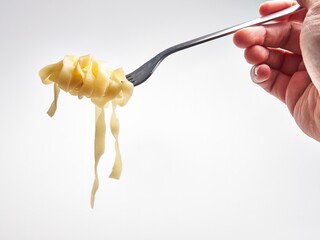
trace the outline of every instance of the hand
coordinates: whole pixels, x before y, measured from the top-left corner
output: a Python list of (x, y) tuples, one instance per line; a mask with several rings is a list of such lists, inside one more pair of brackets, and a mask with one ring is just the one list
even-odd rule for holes
[[(299, 3), (307, 9), (290, 16), (282, 18), (278, 22), (271, 24), (243, 29), (235, 33), (234, 38), (234, 43), (241, 48), (245, 48), (245, 57), (248, 63), (252, 64), (251, 76), (253, 81), (267, 91), (285, 103), (293, 116), (296, 122), (303, 132), (320, 142), (320, 0), (300, 0)], [(271, 1), (263, 3), (260, 7), (260, 15), (266, 15), (291, 6), (297, 2), (292, 1)]]

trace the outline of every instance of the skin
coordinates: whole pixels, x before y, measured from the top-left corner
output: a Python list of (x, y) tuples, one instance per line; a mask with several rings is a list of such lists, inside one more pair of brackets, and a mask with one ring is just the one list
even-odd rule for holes
[[(260, 86), (269, 93), (285, 103), (296, 122), (303, 132), (314, 139), (320, 142), (320, 0), (298, 0), (299, 4), (306, 9), (289, 17), (285, 17), (276, 22), (269, 25), (260, 26), (243, 29), (235, 33), (234, 38), (234, 44), (240, 48), (245, 49), (244, 54), (246, 61), (253, 65), (251, 75), (253, 82)], [(296, 2), (279, 0), (281, 1), (269, 1), (262, 4), (259, 9), (262, 16), (272, 13), (296, 4)]]

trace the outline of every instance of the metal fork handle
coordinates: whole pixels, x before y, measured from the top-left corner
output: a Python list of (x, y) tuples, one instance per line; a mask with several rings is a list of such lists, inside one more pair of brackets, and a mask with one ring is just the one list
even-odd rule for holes
[[(166, 49), (158, 54), (140, 67), (133, 72), (126, 76), (131, 79), (134, 78), (139, 78), (140, 81), (133, 81), (135, 87), (140, 84), (149, 78), (157, 67), (162, 61), (164, 59), (171, 54), (182, 50), (188, 48), (222, 37), (232, 34), (239, 30), (247, 27), (260, 25), (297, 12), (303, 9), (298, 3), (296, 5), (262, 17), (249, 21), (221, 30), (216, 32), (193, 39), (173, 46)], [(149, 68), (149, 72), (142, 71), (146, 68)]]
[(164, 51), (163, 50), (163, 55), (170, 55), (170, 54), (199, 44), (219, 38), (232, 34), (241, 29), (248, 27), (260, 25), (285, 16), (290, 15), (298, 11), (303, 9), (300, 5), (296, 4), (296, 5), (274, 13), (249, 21), (218, 31), (192, 40), (179, 44), (169, 48)]

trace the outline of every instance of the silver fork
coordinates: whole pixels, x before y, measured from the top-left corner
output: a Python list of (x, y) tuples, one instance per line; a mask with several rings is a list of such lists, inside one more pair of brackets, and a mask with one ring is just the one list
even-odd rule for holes
[(209, 34), (181, 43), (166, 49), (158, 54), (142, 65), (134, 71), (126, 75), (126, 78), (136, 86), (144, 82), (152, 75), (155, 70), (164, 59), (168, 56), (178, 51), (198, 45), (218, 38), (226, 36), (246, 27), (261, 25), (284, 16), (290, 15), (299, 11), (303, 9), (300, 5), (296, 4), (296, 5), (274, 13), (240, 24)]

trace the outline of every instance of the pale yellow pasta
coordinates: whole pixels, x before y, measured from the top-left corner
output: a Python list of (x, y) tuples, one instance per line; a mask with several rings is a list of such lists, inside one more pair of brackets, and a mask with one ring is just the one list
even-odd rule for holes
[(95, 131), (94, 155), (95, 159), (94, 170), (95, 177), (91, 194), (91, 207), (94, 208), (95, 196), (96, 192), (99, 186), (98, 171), (97, 169), (99, 161), (105, 150), (105, 135), (106, 131), (105, 116), (104, 110), (110, 101), (112, 105), (112, 112), (110, 122), (110, 126), (111, 132), (115, 140), (115, 159), (113, 167), (109, 177), (119, 179), (121, 174), (122, 166), (121, 156), (120, 152), (118, 139), (119, 129), (119, 122), (116, 116), (115, 110), (118, 105), (122, 106), (126, 105), (132, 94), (134, 85), (127, 80), (122, 69), (111, 70), (107, 66), (105, 62), (95, 60), (89, 55), (78, 57), (67, 55), (63, 60), (57, 63), (49, 65), (40, 70), (39, 74), (41, 79), (44, 84), (54, 83), (54, 99), (47, 113), (52, 117), (55, 113), (60, 90), (61, 89), (71, 94), (76, 96), (80, 99), (84, 97), (90, 98), (95, 105), (95, 110), (96, 114), (95, 119), (96, 126)]

